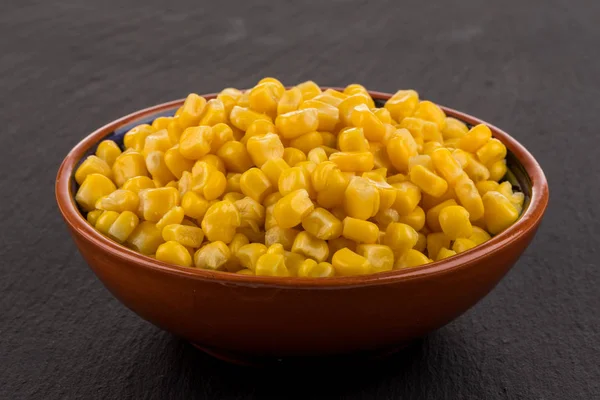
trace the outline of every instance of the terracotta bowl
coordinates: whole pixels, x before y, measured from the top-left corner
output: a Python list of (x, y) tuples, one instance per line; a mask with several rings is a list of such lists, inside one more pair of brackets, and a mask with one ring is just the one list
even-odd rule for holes
[[(56, 196), (59, 208), (79, 250), (91, 268), (113, 295), (141, 317), (163, 329), (188, 340), (201, 349), (225, 359), (241, 361), (287, 357), (385, 353), (404, 346), (411, 341), (445, 325), (472, 307), (494, 287), (513, 265), (531, 241), (540, 223), (548, 202), (548, 186), (543, 171), (532, 155), (520, 144), (505, 132), (489, 124), (494, 136), (508, 147), (509, 180), (526, 194), (524, 212), (515, 224), (486, 243), (450, 259), (415, 268), (365, 276), (322, 279), (309, 279), (249, 276), (178, 267), (143, 256), (108, 239), (93, 229), (83, 217), (74, 200), (75, 189), (74, 172), (81, 160), (93, 152), (102, 139), (112, 139), (121, 142), (126, 131), (135, 125), (150, 122), (160, 116), (172, 115), (183, 101), (179, 100), (141, 110), (112, 122), (89, 135), (76, 145), (65, 158), (58, 172), (56, 184)], [(480, 119), (443, 107), (446, 113), (471, 125), (482, 123)], [(380, 106), (391, 96), (385, 93), (370, 92)], [(209, 99), (216, 95), (205, 95)]]

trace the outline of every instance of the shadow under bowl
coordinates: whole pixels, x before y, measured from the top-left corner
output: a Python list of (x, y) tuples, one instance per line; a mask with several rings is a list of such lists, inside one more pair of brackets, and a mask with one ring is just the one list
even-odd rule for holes
[[(516, 223), (487, 242), (455, 257), (414, 268), (371, 275), (322, 279), (249, 276), (173, 266), (139, 254), (112, 241), (95, 230), (85, 219), (74, 201), (76, 189), (74, 173), (80, 162), (94, 152), (100, 140), (111, 139), (122, 145), (123, 135), (136, 124), (149, 123), (158, 117), (172, 115), (184, 100), (178, 100), (138, 111), (108, 124), (92, 133), (73, 148), (60, 166), (56, 182), (56, 196), (59, 208), (79, 250), (93, 271), (117, 299), (144, 319), (167, 331), (191, 341), (196, 347), (223, 359), (245, 363), (290, 357), (336, 356), (352, 354), (387, 354), (455, 319), (488, 294), (514, 264), (533, 238), (545, 211), (549, 196), (547, 182), (542, 169), (531, 154), (511, 136), (494, 126), (469, 115), (444, 107), (445, 113), (470, 125), (485, 123), (508, 150), (507, 163), (509, 170), (506, 178), (526, 196), (523, 212)], [(390, 94), (369, 92), (381, 107)], [(203, 96), (208, 99), (217, 97), (212, 94)]]

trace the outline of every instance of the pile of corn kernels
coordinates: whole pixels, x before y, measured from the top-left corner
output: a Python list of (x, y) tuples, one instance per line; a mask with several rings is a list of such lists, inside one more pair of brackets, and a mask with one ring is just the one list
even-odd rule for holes
[(523, 208), (524, 194), (513, 191), (510, 182), (499, 183), (507, 171), (505, 145), (491, 137), (491, 130), (483, 124), (468, 128), (462, 121), (449, 117), (434, 103), (420, 99), (414, 90), (399, 90), (379, 109), (364, 87), (355, 83), (342, 90), (323, 90), (311, 80), (287, 89), (275, 78), (265, 78), (246, 92), (228, 87), (212, 100), (191, 93), (173, 117), (159, 117), (151, 123), (137, 126), (124, 135), (123, 150), (113, 141), (101, 141), (95, 155), (87, 157), (74, 174), (79, 187), (75, 198), (90, 224), (111, 239), (145, 255), (176, 265), (251, 275), (317, 277), (360, 275), (413, 267), (454, 256), (486, 241), (515, 222)]

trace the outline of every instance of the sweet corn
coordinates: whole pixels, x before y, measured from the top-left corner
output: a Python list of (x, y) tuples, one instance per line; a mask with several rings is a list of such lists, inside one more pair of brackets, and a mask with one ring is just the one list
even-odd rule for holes
[(394, 265), (394, 269), (399, 269), (416, 267), (422, 265), (432, 262), (429, 258), (422, 253), (414, 249), (410, 249), (405, 252), (399, 256)]
[(399, 212), (392, 208), (381, 210), (375, 215), (374, 219), (378, 226), (380, 230), (384, 231), (390, 223), (395, 222), (399, 222), (400, 217)]
[(223, 144), (216, 154), (224, 163), (227, 171), (239, 173), (243, 173), (244, 172), (253, 166), (252, 161), (245, 146), (240, 141), (230, 141)]
[(202, 230), (209, 241), (222, 241), (225, 243), (230, 243), (236, 233), (236, 229), (241, 225), (241, 216), (234, 204), (228, 201), (220, 201), (210, 206), (203, 217), (201, 225)]
[(422, 152), (423, 153), (427, 155), (431, 155), (436, 149), (442, 148), (442, 144), (438, 142), (434, 141), (431, 142), (423, 143)]
[(297, 86), (286, 91), (281, 97), (278, 103), (277, 108), (277, 115), (285, 114), (290, 112), (297, 111), (303, 99), (302, 92)]
[(387, 132), (383, 122), (374, 114), (366, 104), (361, 104), (353, 108), (350, 116), (350, 120), (354, 126), (362, 128), (365, 136), (369, 141), (376, 141), (374, 142), (382, 141)]
[(106, 232), (107, 236), (120, 243), (124, 243), (127, 239), (132, 233), (139, 224), (139, 218), (133, 212), (129, 211), (122, 211), (110, 226)]
[(237, 103), (237, 102), (242, 95), (242, 93), (240, 90), (233, 88), (225, 88), (217, 95), (217, 99), (221, 100), (225, 108), (226, 115), (230, 114), (231, 110)]
[(156, 227), (156, 225), (148, 221), (142, 221), (126, 239), (127, 245), (134, 250), (146, 255), (155, 254), (158, 248), (164, 241), (162, 237), (161, 230)]
[(338, 238), (342, 233), (342, 222), (338, 219), (330, 212), (324, 208), (318, 207), (302, 219), (302, 227), (308, 232), (318, 239), (327, 240)]
[(215, 270), (224, 270), (226, 265), (231, 257), (231, 252), (227, 244), (221, 241), (215, 241), (207, 244), (195, 252), (193, 258), (194, 264), (196, 268)]
[(356, 253), (368, 260), (372, 267), (372, 272), (375, 273), (389, 271), (393, 269), (394, 263), (394, 254), (390, 247), (384, 245), (372, 244), (362, 244), (357, 246)]
[(120, 213), (124, 211), (137, 211), (139, 204), (139, 198), (137, 193), (127, 190), (120, 189), (100, 198), (96, 201), (95, 208), (101, 210), (115, 211)]
[(231, 241), (228, 246), (230, 253), (228, 259), (224, 265), (223, 265), (226, 270), (230, 272), (237, 272), (243, 268), (239, 260), (236, 255), (239, 249), (243, 246), (249, 244), (249, 239), (244, 235), (240, 233), (236, 233)]
[(466, 251), (476, 246), (474, 242), (469, 239), (465, 238), (459, 238), (454, 241), (454, 242), (452, 246), (452, 250), (456, 253), (461, 253)]
[(270, 121), (266, 120), (257, 120), (251, 124), (248, 128), (243, 137), (240, 141), (246, 145), (248, 140), (252, 137), (265, 135), (269, 133), (276, 133), (276, 129), (274, 124)]
[(506, 160), (502, 160), (495, 162), (489, 166), (488, 173), (489, 171), (489, 179), (490, 179), (497, 182), (499, 181), (506, 175), (507, 171)]
[(421, 165), (415, 165), (410, 171), (409, 175), (411, 182), (416, 185), (424, 192), (435, 197), (441, 196), (448, 190), (448, 184), (445, 180)]
[(338, 136), (337, 140), (338, 144), (338, 148), (343, 152), (365, 152), (369, 150), (369, 143), (364, 135), (363, 129), (359, 127), (352, 128), (347, 128), (341, 131)]
[(116, 221), (120, 214), (115, 211), (104, 211), (97, 219), (95, 226), (96, 230), (100, 232), (105, 235), (107, 235), (113, 223)]
[(518, 211), (512, 203), (505, 196), (498, 192), (492, 191), (488, 191), (482, 198), (485, 210), (484, 215), (487, 231), (494, 235), (500, 233), (517, 220), (519, 215)]
[(435, 232), (427, 235), (426, 239), (427, 243), (427, 254), (432, 258), (436, 259), (440, 249), (445, 248), (450, 248), (451, 239), (443, 232)]
[(399, 173), (387, 177), (387, 182), (392, 185), (396, 183), (399, 183), (407, 181), (407, 178), (405, 174)]
[(329, 160), (335, 163), (341, 171), (348, 172), (363, 172), (370, 171), (374, 166), (374, 158), (372, 153), (368, 151), (364, 151), (362, 152), (338, 152), (330, 155)]
[(296, 237), (293, 243), (291, 251), (313, 259), (319, 262), (326, 261), (329, 254), (329, 249), (326, 241), (315, 237), (305, 231), (301, 231)]
[(231, 111), (229, 118), (232, 125), (237, 128), (245, 132), (249, 127), (253, 123), (258, 120), (263, 120), (272, 121), (270, 117), (264, 114), (253, 111), (247, 108), (236, 105)]
[(305, 257), (300, 254), (289, 251), (285, 251), (284, 254), (285, 263), (291, 276), (298, 276), (298, 271), (302, 264), (305, 260)]
[(340, 123), (344, 126), (352, 126), (352, 114), (356, 106), (363, 105), (367, 105), (367, 109), (368, 108), (370, 97), (362, 93), (358, 93), (349, 96), (341, 101), (338, 106), (339, 111)]
[(143, 124), (135, 127), (128, 131), (124, 136), (123, 142), (125, 149), (132, 149), (139, 152), (143, 150), (145, 143), (146, 137), (155, 132), (157, 130), (147, 124)]
[(210, 153), (216, 154), (223, 144), (227, 142), (235, 140), (232, 128), (225, 123), (216, 123), (212, 128), (212, 137), (211, 148)]
[(418, 118), (435, 123), (441, 131), (445, 128), (446, 120), (446, 116), (439, 106), (430, 101), (421, 101), (418, 105), (413, 115), (416, 118)]
[(468, 133), (461, 137), (460, 143), (459, 145), (461, 149), (470, 153), (475, 153), (491, 139), (491, 130), (485, 124), (480, 124), (470, 129)]
[(417, 92), (413, 90), (399, 90), (386, 102), (385, 107), (389, 112), (391, 116), (395, 121), (400, 122), (406, 117), (411, 117), (419, 104), (419, 97)]
[(453, 250), (451, 250), (445, 247), (442, 247), (439, 251), (435, 259), (437, 261), (439, 261), (453, 256), (457, 254), (457, 252)]
[(240, 183), (242, 174), (238, 173), (229, 173), (226, 175), (227, 183), (226, 188), (226, 192), (229, 193), (234, 192), (241, 193), (241, 188)]
[(350, 217), (346, 217), (343, 221), (342, 235), (348, 239), (352, 240), (358, 243), (363, 243), (372, 244), (377, 243), (379, 236), (379, 229), (375, 223)]
[(326, 262), (317, 263), (317, 262), (311, 259), (307, 259), (299, 266), (297, 276), (302, 277), (310, 277), (317, 278), (330, 277), (335, 275), (335, 271), (330, 263)]
[(350, 84), (344, 89), (343, 94), (350, 96), (357, 94), (361, 94), (367, 97), (367, 104), (370, 108), (374, 108), (375, 106), (373, 99), (371, 98), (369, 93), (365, 87), (359, 84)]
[(458, 205), (454, 199), (450, 199), (436, 205), (429, 209), (426, 213), (426, 219), (427, 225), (430, 230), (434, 232), (440, 232), (442, 229), (439, 221), (439, 217), (440, 213), (445, 207)]
[(179, 143), (179, 150), (182, 156), (190, 160), (197, 160), (210, 152), (213, 134), (211, 127), (207, 126), (195, 126), (185, 129), (181, 135)]
[(146, 189), (157, 188), (153, 180), (146, 176), (137, 176), (127, 180), (121, 187), (121, 189), (131, 191), (137, 194), (141, 190)]
[(250, 90), (248, 100), (250, 109), (259, 113), (270, 115), (276, 115), (279, 101), (283, 93), (281, 89), (283, 87), (273, 82), (264, 82), (259, 84)]
[(105, 211), (102, 210), (94, 210), (87, 213), (86, 220), (93, 226), (95, 226), (96, 223), (101, 214)]
[(235, 254), (240, 263), (242, 267), (255, 271), (256, 266), (258, 261), (261, 256), (267, 253), (267, 248), (264, 244), (258, 243), (250, 243), (240, 247)]
[(319, 147), (320, 148), (314, 148), (307, 153), (307, 160), (314, 163), (317, 165), (328, 160), (328, 156), (324, 149)]
[(369, 274), (373, 272), (373, 268), (369, 261), (364, 257), (347, 248), (342, 248), (334, 253), (331, 263), (336, 275), (345, 276), (349, 276)]
[(185, 216), (192, 218), (201, 220), (204, 216), (209, 207), (209, 201), (205, 199), (201, 194), (190, 191), (183, 195), (181, 202), (181, 208), (183, 209)]
[(336, 165), (332, 162), (327, 162), (329, 161), (318, 164), (311, 176), (312, 187), (317, 191), (317, 203), (323, 207), (330, 208), (342, 205), (345, 197), (345, 192), (349, 182)]
[(386, 150), (389, 160), (396, 170), (400, 172), (408, 172), (408, 167), (409, 159), (414, 156), (418, 155), (417, 145), (416, 143), (408, 131), (404, 129), (398, 129), (392, 138), (387, 142)]
[(279, 192), (284, 196), (297, 190), (302, 189), (306, 190), (312, 198), (313, 192), (310, 175), (304, 168), (298, 167), (293, 167), (283, 170), (281, 173), (278, 182)]
[(240, 200), (246, 197), (244, 194), (237, 192), (229, 192), (224, 195), (223, 196), (222, 200), (225, 200), (233, 202)]
[(415, 209), (421, 200), (422, 197), (420, 188), (411, 182), (404, 181), (397, 183), (393, 183), (392, 187), (396, 189), (396, 198), (392, 206), (400, 215), (408, 215)]
[(463, 174), (457, 181), (454, 189), (459, 202), (469, 213), (471, 221), (477, 220), (483, 217), (484, 213), (484, 205), (480, 194), (472, 180)]
[(113, 177), (112, 176), (112, 171), (110, 166), (102, 159), (96, 156), (89, 156), (78, 168), (75, 173), (75, 179), (78, 184), (81, 185), (87, 176), (91, 174), (98, 174), (103, 175), (109, 178)]
[(291, 167), (295, 166), (297, 163), (301, 162), (306, 161), (306, 156), (301, 150), (294, 148), (290, 147), (286, 147), (284, 150), (283, 158), (286, 163)]
[(290, 276), (290, 273), (287, 268), (285, 264), (285, 259), (284, 255), (280, 254), (265, 254), (260, 256), (256, 263), (254, 272), (258, 276), (276, 276), (281, 277)]
[(387, 228), (385, 234), (384, 241), (383, 243), (391, 248), (396, 254), (401, 254), (414, 247), (418, 240), (418, 233), (409, 225), (401, 223), (390, 223)]
[(300, 230), (290, 228), (286, 229), (276, 226), (267, 230), (265, 234), (265, 244), (268, 246), (278, 243), (282, 245), (285, 250), (291, 251), (293, 243)]
[(458, 206), (449, 206), (444, 208), (440, 211), (439, 218), (440, 226), (442, 230), (451, 240), (455, 240), (458, 238), (467, 238), (471, 236), (473, 232), (471, 223), (469, 219), (469, 212), (464, 207)]
[(479, 161), (485, 165), (491, 165), (496, 162), (503, 161), (507, 155), (507, 151), (506, 146), (497, 139), (493, 138), (488, 141), (475, 152)]
[(479, 227), (475, 226), (473, 226), (472, 230), (472, 234), (468, 239), (472, 241), (477, 245), (484, 243), (489, 240), (491, 239), (491, 238), (490, 234), (483, 229)]
[(249, 227), (255, 231), (259, 231), (263, 228), (265, 219), (265, 207), (255, 200), (249, 197), (245, 197), (235, 201), (234, 204), (239, 212), (241, 221), (240, 228), (244, 228)]
[[(170, 172), (175, 178), (180, 179), (184, 172), (192, 169), (194, 162), (184, 157), (179, 150), (179, 145), (175, 145), (169, 149), (164, 153), (164, 162), (166, 166)], [(146, 158), (147, 165), (148, 163), (148, 155)], [(148, 168), (151, 174), (153, 172)]]
[(191, 126), (198, 125), (199, 122), (207, 102), (204, 98), (196, 94), (193, 93), (189, 94), (181, 108), (181, 110), (178, 115), (181, 125), (186, 128)]
[(418, 238), (417, 242), (414, 247), (414, 249), (420, 252), (424, 253), (426, 249), (427, 245), (427, 238), (425, 234), (421, 232), (418, 233)]
[(304, 81), (306, 82), (301, 83), (296, 86), (301, 92), (304, 100), (309, 100), (313, 98), (322, 93), (321, 89), (315, 82), (311, 81)]
[(458, 180), (463, 175), (463, 171), (461, 166), (452, 155), (452, 154), (448, 149), (444, 148), (438, 148), (431, 153), (431, 159), (436, 170), (449, 184), (452, 184)]
[(100, 174), (92, 173), (87, 176), (79, 188), (76, 194), (75, 199), (79, 206), (85, 211), (93, 211), (95, 208), (96, 202), (101, 198), (108, 195), (116, 190), (116, 186), (110, 179), (105, 176)]
[(166, 128), (171, 143), (179, 143), (179, 140), (181, 135), (183, 131), (184, 130), (179, 121), (179, 117), (174, 117), (169, 123)]
[(250, 197), (259, 203), (263, 201), (265, 197), (273, 192), (274, 186), (270, 181), (264, 172), (257, 168), (251, 168), (242, 174), (240, 181), (240, 188), (243, 194)]
[(166, 129), (162, 129), (151, 134), (146, 137), (144, 145), (142, 152), (145, 155), (153, 151), (159, 151), (164, 152), (170, 148), (173, 144)]
[(194, 166), (193, 177), (192, 179), (191, 190), (203, 196), (208, 201), (216, 199), (222, 195), (226, 189), (227, 181), (225, 175), (212, 165), (204, 161), (199, 161)]
[(308, 193), (305, 189), (300, 189), (286, 195), (275, 204), (273, 211), (273, 215), (279, 227), (284, 228), (292, 228), (301, 223), (302, 219), (306, 217), (314, 209), (314, 205), (310, 199)]
[(121, 186), (129, 179), (138, 176), (148, 176), (148, 173), (143, 155), (135, 151), (129, 151), (121, 154), (115, 161), (112, 167), (112, 174), (113, 180), (117, 186)]
[[(163, 217), (156, 223), (156, 227), (162, 231), (167, 225), (176, 224), (181, 224), (185, 216), (184, 210), (182, 207), (176, 206), (163, 215)], [(172, 240), (170, 239), (164, 239), (167, 240)]]
[(266, 196), (263, 202), (263, 205), (266, 207), (276, 204), (283, 196), (278, 192), (274, 192), (276, 193), (271, 193), (270, 195)]
[(199, 248), (202, 244), (204, 237), (203, 230), (197, 227), (175, 224), (171, 224), (166, 226), (162, 230), (162, 236), (165, 241), (175, 241), (187, 247), (195, 248)]
[(311, 100), (307, 100), (302, 103), (299, 108), (301, 110), (306, 109), (313, 108), (317, 110), (318, 118), (318, 130), (323, 131), (331, 131), (335, 128), (339, 121), (339, 111), (337, 107), (324, 102), (313, 99)]
[(166, 163), (165, 154), (161, 151), (152, 151), (148, 153), (147, 152), (145, 160), (147, 169), (150, 174), (154, 180), (164, 185), (165, 183), (173, 181), (175, 177), (171, 172)]
[(383, 108), (371, 108), (371, 110), (380, 121), (385, 124), (392, 124), (393, 121), (390, 113), (387, 109)]
[(446, 122), (445, 126), (442, 131), (442, 133), (444, 140), (451, 139), (460, 138), (468, 133), (468, 127), (463, 122), (451, 117), (446, 117)]
[(328, 156), (332, 153), (337, 151), (339, 150), (335, 149), (337, 141), (337, 136), (330, 132), (321, 132), (322, 140), (323, 145), (321, 147), (326, 152)]
[(434, 165), (431, 156), (424, 154), (421, 155), (413, 156), (409, 158), (408, 166), (409, 172), (411, 168), (417, 165), (421, 165), (429, 170), (434, 171)]
[(169, 241), (159, 245), (156, 251), (156, 259), (164, 262), (186, 267), (193, 267), (192, 258), (189, 252), (184, 246), (177, 242), (173, 241)]
[(417, 206), (415, 209), (408, 214), (399, 216), (396, 222), (400, 222), (408, 225), (412, 227), (417, 231), (422, 230), (425, 225), (426, 220), (426, 216), (424, 211), (421, 207)]
[(290, 112), (277, 116), (275, 123), (277, 129), (282, 137), (286, 139), (294, 139), (304, 134), (312, 132), (317, 130), (319, 123), (318, 110), (314, 108), (308, 108)]
[(360, 177), (354, 177), (348, 185), (344, 193), (344, 209), (348, 215), (348, 216), (359, 219), (366, 220), (376, 215), (380, 207), (380, 195), (378, 190), (368, 181), (370, 180)]
[(163, 188), (147, 189), (142, 190), (138, 193), (139, 199), (139, 215), (148, 221), (155, 222), (159, 221), (168, 211), (179, 204), (179, 193), (177, 189), (170, 187), (161, 187)]
[(382, 176), (377, 174), (373, 175), (367, 175), (363, 174), (363, 178), (368, 179), (369, 183), (373, 186), (378, 190), (380, 199), (380, 203), (379, 210), (384, 210), (390, 208), (395, 202), (397, 194), (397, 190), (385, 181), (385, 178)]

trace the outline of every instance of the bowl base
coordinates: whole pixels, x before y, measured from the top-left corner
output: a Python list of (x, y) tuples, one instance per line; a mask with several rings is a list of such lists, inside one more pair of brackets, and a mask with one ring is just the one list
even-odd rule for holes
[(215, 358), (225, 362), (241, 366), (258, 367), (266, 367), (311, 364), (317, 364), (321, 365), (325, 364), (340, 365), (372, 363), (384, 359), (400, 352), (419, 340), (399, 344), (393, 347), (364, 352), (327, 356), (285, 357), (281, 358), (264, 356), (258, 356), (232, 351), (207, 347), (193, 342), (189, 342), (197, 349)]

